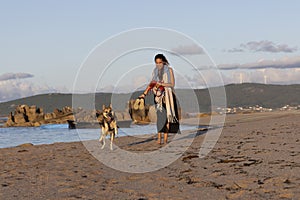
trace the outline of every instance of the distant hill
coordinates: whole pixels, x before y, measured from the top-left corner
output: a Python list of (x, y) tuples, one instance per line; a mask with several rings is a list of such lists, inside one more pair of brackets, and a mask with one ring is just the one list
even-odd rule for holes
[(230, 107), (239, 106), (252, 106), (257, 104), (264, 107), (273, 108), (279, 108), (287, 104), (295, 106), (296, 105), (300, 105), (300, 84), (288, 85), (269, 85), (261, 84), (245, 83), (243, 84), (231, 84), (226, 86), (227, 102)]
[[(227, 107), (250, 106), (258, 105), (269, 108), (278, 108), (287, 104), (292, 105), (300, 105), (300, 84), (288, 85), (269, 85), (253, 83), (244, 83), (242, 84), (234, 84), (226, 85), (225, 87), (227, 103)], [(51, 112), (56, 108), (61, 108), (65, 106), (72, 106), (72, 94), (50, 93), (52, 94), (43, 94), (1, 103), (0, 104), (0, 116), (6, 116), (13, 111), (15, 106), (20, 104), (35, 105), (44, 109), (44, 112)], [(215, 94), (212, 96), (217, 96), (220, 92), (222, 88), (216, 86), (215, 88), (190, 90), (191, 89), (176, 89), (176, 93), (182, 108), (188, 112), (195, 112), (199, 111), (197, 107), (199, 101), (199, 107), (201, 112), (208, 112), (211, 108), (211, 94)], [(124, 110), (126, 106), (126, 102), (130, 99), (137, 98), (141, 92), (135, 92), (132, 94), (122, 94), (100, 93), (95, 94), (95, 108), (100, 109), (103, 104), (108, 104), (112, 101), (115, 110)], [(81, 101), (84, 108), (85, 101), (86, 103), (94, 94), (75, 94), (76, 101)], [(153, 104), (153, 95), (148, 95), (145, 103)], [(223, 99), (222, 98), (213, 98), (217, 105), (223, 105)]]

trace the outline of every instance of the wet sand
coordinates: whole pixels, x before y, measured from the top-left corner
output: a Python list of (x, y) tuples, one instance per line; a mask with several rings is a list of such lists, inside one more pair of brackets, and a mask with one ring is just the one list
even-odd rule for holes
[[(192, 136), (193, 142), (183, 154), (173, 163), (154, 172), (142, 173), (130, 173), (118, 171), (103, 164), (92, 155), (81, 142), (61, 143), (33, 146), (26, 144), (17, 147), (0, 149), (0, 199), (300, 199), (300, 111), (262, 113), (238, 115), (228, 115), (220, 137), (217, 143), (210, 153), (203, 158), (199, 158), (199, 150), (208, 130), (188, 131), (181, 134), (185, 136)], [(146, 138), (126, 137), (116, 138), (115, 143), (122, 149), (134, 152), (150, 152), (164, 147), (155, 143), (156, 135), (151, 135)], [(109, 146), (107, 141), (107, 147), (103, 150), (120, 162), (127, 162), (123, 157), (116, 157), (118, 150), (108, 151)], [(94, 151), (99, 151), (101, 146), (97, 141), (88, 141), (97, 149)], [(201, 125), (208, 125), (209, 117), (200, 120)], [(185, 123), (195, 124), (196, 120), (185, 120)]]

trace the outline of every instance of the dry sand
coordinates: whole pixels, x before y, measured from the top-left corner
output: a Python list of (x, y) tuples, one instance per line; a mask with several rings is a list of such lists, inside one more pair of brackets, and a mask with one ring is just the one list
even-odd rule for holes
[[(300, 199), (300, 111), (291, 112), (262, 113), (242, 115), (228, 115), (220, 138), (212, 151), (204, 158), (200, 159), (198, 155), (199, 149), (205, 136), (205, 131), (198, 132), (192, 144), (182, 156), (171, 164), (157, 171), (142, 174), (121, 172), (110, 168), (100, 162), (89, 153), (81, 142), (63, 143), (57, 143), (49, 145), (22, 145), (18, 147), (0, 149), (0, 199)], [(117, 138), (115, 142), (121, 148), (135, 152), (142, 151), (152, 151), (160, 148), (155, 141), (155, 135), (148, 138), (122, 137)], [(207, 123), (209, 118), (201, 119), (201, 123)], [(186, 123), (193, 123), (193, 120), (187, 120)], [(98, 141), (90, 141), (96, 145)], [(123, 162), (122, 158), (116, 158)], [(114, 151), (109, 153), (113, 155)]]

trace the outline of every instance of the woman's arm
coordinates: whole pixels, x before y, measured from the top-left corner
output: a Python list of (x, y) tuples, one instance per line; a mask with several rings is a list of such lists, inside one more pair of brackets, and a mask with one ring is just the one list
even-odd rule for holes
[(140, 98), (145, 98), (145, 97), (151, 89), (152, 88), (148, 85), (146, 89), (143, 93), (143, 94), (138, 97)]

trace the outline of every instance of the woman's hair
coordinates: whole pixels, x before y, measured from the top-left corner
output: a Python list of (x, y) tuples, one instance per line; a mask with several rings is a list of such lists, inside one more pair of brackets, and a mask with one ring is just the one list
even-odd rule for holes
[(168, 65), (169, 65), (169, 63), (165, 56), (162, 54), (157, 54), (154, 59), (155, 62), (156, 60), (157, 59), (161, 59), (163, 62), (164, 63)]

